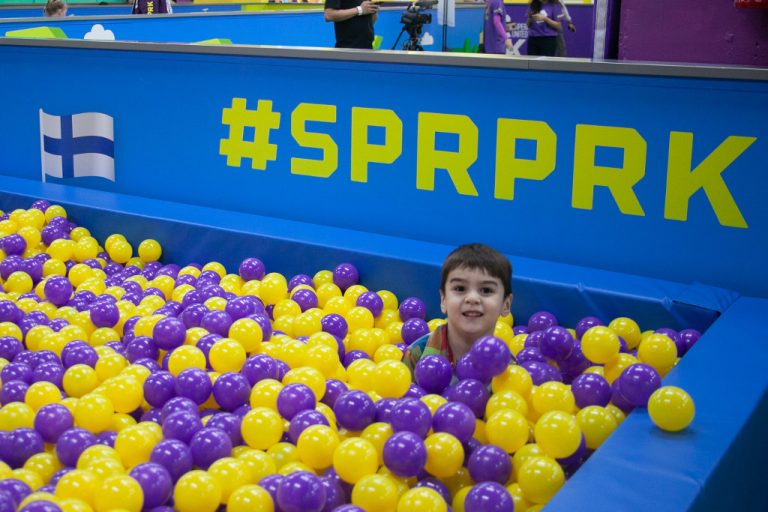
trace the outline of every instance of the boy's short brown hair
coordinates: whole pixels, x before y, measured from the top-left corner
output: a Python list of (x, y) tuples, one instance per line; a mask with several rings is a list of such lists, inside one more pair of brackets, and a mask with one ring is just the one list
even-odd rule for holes
[(480, 269), (486, 272), (491, 276), (500, 279), (503, 284), (505, 297), (512, 293), (511, 285), (512, 265), (506, 257), (494, 249), (484, 244), (474, 243), (460, 246), (451, 252), (446, 258), (442, 266), (440, 290), (444, 292), (449, 273), (458, 268)]

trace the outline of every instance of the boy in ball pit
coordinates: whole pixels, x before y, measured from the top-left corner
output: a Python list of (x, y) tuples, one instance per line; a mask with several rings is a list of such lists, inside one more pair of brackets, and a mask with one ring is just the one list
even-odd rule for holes
[(497, 320), (500, 316), (509, 312), (513, 296), (511, 290), (511, 279), (512, 267), (507, 258), (489, 246), (482, 244), (467, 244), (457, 248), (448, 255), (442, 266), (440, 287), (441, 309), (447, 318), (447, 322), (428, 334), (411, 343), (405, 353), (403, 361), (412, 372), (419, 360), (428, 355), (443, 355), (455, 367), (456, 362), (470, 350), (475, 341), (485, 336), (493, 335)]

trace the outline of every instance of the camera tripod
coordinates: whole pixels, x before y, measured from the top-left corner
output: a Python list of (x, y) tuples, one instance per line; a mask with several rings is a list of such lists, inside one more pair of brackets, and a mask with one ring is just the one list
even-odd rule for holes
[(404, 51), (424, 51), (424, 49), (420, 42), (423, 25), (418, 25), (416, 26), (406, 26), (402, 28), (392, 48), (392, 51), (396, 49), (400, 39), (404, 33), (407, 33), (409, 37), (404, 42), (401, 49)]

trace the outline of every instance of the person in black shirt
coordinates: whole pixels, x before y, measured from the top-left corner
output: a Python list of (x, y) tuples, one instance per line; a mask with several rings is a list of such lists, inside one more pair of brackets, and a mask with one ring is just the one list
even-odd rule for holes
[(349, 48), (372, 49), (374, 37), (373, 26), (377, 18), (379, 5), (367, 0), (363, 1), (357, 0), (325, 0), (324, 18), (326, 22), (334, 22), (336, 41), (335, 48)]

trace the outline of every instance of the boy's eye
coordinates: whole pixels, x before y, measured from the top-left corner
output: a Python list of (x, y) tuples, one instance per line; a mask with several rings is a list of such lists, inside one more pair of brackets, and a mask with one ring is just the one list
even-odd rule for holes
[(454, 291), (459, 292), (463, 292), (465, 289), (465, 287), (461, 285), (455, 285), (453, 288)]
[(484, 288), (482, 288), (481, 291), (484, 294), (492, 294), (496, 291), (492, 288), (486, 287)]

